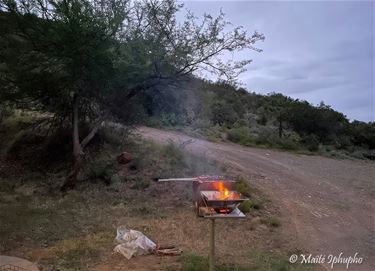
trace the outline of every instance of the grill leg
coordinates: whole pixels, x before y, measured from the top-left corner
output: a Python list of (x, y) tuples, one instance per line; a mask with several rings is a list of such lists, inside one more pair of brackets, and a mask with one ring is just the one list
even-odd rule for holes
[(215, 255), (215, 220), (216, 219), (212, 218), (210, 220), (210, 246), (209, 263), (209, 271), (214, 271), (214, 265), (215, 259), (214, 261)]

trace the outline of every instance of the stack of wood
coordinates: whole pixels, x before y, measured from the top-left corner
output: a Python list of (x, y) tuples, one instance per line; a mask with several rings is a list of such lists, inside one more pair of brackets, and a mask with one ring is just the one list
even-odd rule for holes
[(180, 249), (172, 245), (160, 246), (158, 244), (155, 250), (155, 254), (159, 256), (177, 256), (182, 254), (180, 253), (184, 252)]

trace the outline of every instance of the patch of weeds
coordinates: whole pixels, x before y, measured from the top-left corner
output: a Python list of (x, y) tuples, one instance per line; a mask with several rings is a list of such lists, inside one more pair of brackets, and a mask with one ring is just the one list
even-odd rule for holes
[(155, 208), (150, 207), (145, 205), (141, 206), (135, 207), (131, 209), (129, 215), (135, 217), (144, 217), (159, 218), (163, 219), (167, 218), (167, 214), (165, 211)]
[(262, 206), (260, 202), (255, 200), (246, 200), (240, 204), (239, 209), (244, 213), (248, 213), (253, 209), (258, 210), (262, 208)]
[(246, 179), (241, 176), (236, 176), (235, 181), (236, 179), (235, 189), (243, 195), (247, 197), (250, 197), (253, 191), (249, 184), (246, 180)]
[(127, 126), (119, 125), (112, 123), (107, 123), (103, 128), (99, 130), (96, 136), (97, 137), (99, 138), (104, 142), (112, 146), (116, 146), (118, 148), (122, 148), (128, 144), (129, 144), (129, 137), (131, 133), (131, 129)]
[[(1, 223), (0, 234), (0, 239), (3, 240), (2, 244), (6, 247), (10, 247), (14, 245), (17, 241), (21, 241), (25, 236), (30, 235), (27, 237), (35, 239), (40, 237), (41, 233), (37, 227), (45, 224), (48, 220), (48, 215), (43, 209), (39, 208), (35, 208), (28, 204), (30, 197), (19, 196), (15, 196), (17, 200), (16, 204), (11, 202), (8, 204), (1, 204), (0, 209), (0, 219)], [(30, 232), (29, 227), (34, 228), (34, 232)]]
[(182, 265), (182, 271), (204, 271), (208, 270), (209, 266), (207, 258), (193, 254), (187, 254), (182, 256), (181, 256), (179, 260), (181, 261)]
[(142, 207), (137, 207), (132, 209), (131, 211), (131, 215), (136, 216), (146, 216), (153, 215), (154, 213), (154, 209), (151, 208), (147, 206), (140, 206)]
[(110, 253), (106, 252), (112, 243), (112, 231), (109, 235), (107, 232), (102, 232), (95, 235), (86, 236), (82, 238), (77, 238), (61, 241), (52, 246), (41, 251), (44, 256), (41, 262), (42, 266), (50, 266), (58, 269), (56, 270), (67, 271), (86, 270), (89, 263), (94, 263), (102, 261), (104, 257), (108, 257)]
[(142, 190), (144, 190), (148, 188), (150, 184), (151, 183), (147, 180), (146, 180), (140, 176), (135, 176), (131, 178), (130, 177), (130, 181), (134, 184), (131, 185), (131, 189)]
[(96, 183), (97, 182), (103, 182), (108, 185), (113, 183), (119, 181), (120, 179), (116, 172), (115, 166), (115, 162), (113, 159), (109, 158), (104, 158), (92, 162), (87, 166), (86, 175), (85, 177), (92, 182)]
[(281, 226), (281, 222), (278, 218), (274, 217), (263, 217), (265, 218), (261, 218), (260, 221), (261, 223), (266, 225), (270, 227), (279, 227)]
[(97, 257), (96, 251), (97, 250), (88, 248), (81, 244), (81, 245), (74, 249), (73, 249), (61, 254), (58, 258), (54, 263), (58, 270), (74, 271), (78, 270), (76, 271), (82, 270), (80, 266), (84, 266), (85, 259), (92, 259)]

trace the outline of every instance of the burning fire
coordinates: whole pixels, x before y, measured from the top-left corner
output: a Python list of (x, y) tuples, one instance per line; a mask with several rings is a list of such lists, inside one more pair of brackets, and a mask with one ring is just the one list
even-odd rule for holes
[(217, 189), (220, 193), (219, 197), (218, 198), (218, 199), (223, 200), (225, 200), (229, 198), (230, 196), (229, 190), (227, 189), (223, 183), (224, 182), (218, 182), (217, 185)]

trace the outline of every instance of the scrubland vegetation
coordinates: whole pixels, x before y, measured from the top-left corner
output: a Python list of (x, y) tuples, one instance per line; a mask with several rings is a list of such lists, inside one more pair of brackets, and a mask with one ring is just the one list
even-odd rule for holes
[[(201, 21), (187, 10), (183, 21), (177, 21), (176, 16), (184, 8), (173, 0), (157, 1), (119, 1), (72, 1), (50, 1), (48, 5), (42, 1), (1, 1), (0, 10), (1, 33), (0, 44), (0, 114), (1, 120), (16, 110), (39, 115), (39, 123), (35, 125), (48, 133), (62, 132), (61, 137), (70, 132), (71, 146), (62, 155), (71, 155), (70, 171), (61, 190), (73, 189), (83, 167), (86, 147), (105, 122), (116, 122), (122, 125), (146, 124), (154, 126), (177, 128), (213, 140), (227, 140), (247, 146), (257, 146), (299, 151), (317, 152), (342, 157), (372, 158), (375, 145), (374, 123), (351, 122), (342, 114), (323, 104), (315, 106), (277, 94), (263, 96), (238, 87), (237, 78), (252, 60), (225, 61), (220, 58), (225, 53), (233, 53), (244, 50), (255, 53), (262, 52), (254, 45), (265, 40), (264, 35), (256, 31), (250, 34), (240, 27), (231, 26), (221, 11), (216, 18), (205, 13)], [(216, 78), (217, 84), (197, 78), (199, 71), (209, 72)]]
[[(0, 1), (0, 253), (28, 258), (37, 262), (43, 270), (89, 270), (93, 265), (110, 260), (116, 226), (123, 224), (143, 232), (156, 241), (174, 241), (188, 252), (173, 267), (166, 263), (162, 268), (168, 270), (198, 271), (206, 269), (207, 240), (205, 223), (195, 218), (191, 209), (190, 186), (162, 185), (151, 181), (157, 177), (190, 176), (205, 174), (221, 174), (238, 175), (218, 162), (183, 151), (184, 145), (169, 144), (161, 145), (145, 141), (131, 133), (135, 125), (146, 125), (178, 130), (214, 141), (229, 141), (243, 145), (324, 154), (341, 157), (374, 158), (375, 138), (375, 124), (349, 120), (342, 114), (323, 104), (315, 106), (277, 94), (259, 95), (238, 86), (237, 77), (251, 61), (222, 61), (219, 56), (244, 50), (254, 53), (262, 51), (254, 46), (266, 38), (258, 31), (250, 34), (240, 27), (231, 27), (221, 11), (216, 18), (206, 13), (200, 20), (188, 11), (182, 23), (175, 18), (183, 7), (172, 0), (154, 1), (101, 1), (97, 0), (41, 1)], [(285, 261), (287, 255), (299, 249), (279, 236), (282, 225), (278, 210), (257, 190), (248, 183), (246, 177), (238, 176), (238, 190), (251, 199), (240, 207), (248, 215), (244, 223), (230, 223), (219, 225), (219, 231), (236, 230), (239, 234), (221, 236), (217, 270), (311, 270), (311, 266), (299, 265), (292, 266)], [(125, 165), (117, 164), (116, 157), (125, 151), (132, 155), (131, 162)], [(216, 82), (204, 80), (196, 76), (200, 70), (214, 74)], [(264, 243), (258, 236), (268, 240)]]
[[(162, 99), (151, 104), (142, 104), (151, 114), (147, 118), (149, 124), (159, 127), (167, 127), (181, 130), (195, 136), (202, 137), (214, 141), (228, 140), (242, 145), (281, 149), (344, 158), (374, 159), (375, 137), (375, 123), (366, 123), (358, 121), (350, 121), (341, 113), (336, 111), (323, 103), (315, 106), (305, 101), (297, 100), (273, 92), (266, 96), (250, 92), (242, 88), (222, 83), (213, 83), (202, 81), (198, 79), (192, 79), (187, 83), (181, 85), (181, 90), (178, 94), (168, 88), (164, 89), (165, 94)], [(177, 109), (173, 104), (179, 104)]]
[[(126, 128), (108, 125), (100, 131), (87, 147), (85, 167), (79, 179), (75, 190), (63, 195), (58, 191), (65, 179), (65, 165), (69, 163), (69, 157), (64, 154), (71, 145), (68, 132), (65, 139), (62, 131), (47, 135), (41, 131), (34, 130), (33, 125), (40, 116), (32, 116), (22, 113), (17, 113), (4, 120), (0, 126), (0, 132), (3, 138), (7, 139), (1, 147), (2, 161), (0, 172), (0, 220), (2, 221), (0, 231), (0, 250), (2, 254), (17, 255), (37, 262), (42, 270), (87, 270), (100, 263), (110, 261), (113, 242), (117, 226), (124, 225), (140, 230), (155, 241), (168, 243), (172, 242), (187, 249), (185, 253), (173, 263), (166, 262), (161, 265), (164, 270), (205, 270), (207, 263), (207, 237), (204, 233), (207, 225), (201, 220), (195, 218), (191, 206), (191, 186), (184, 184), (161, 184), (153, 181), (154, 177), (193, 176), (201, 174), (236, 174), (232, 170), (206, 158), (185, 152), (184, 145), (174, 144), (160, 145), (146, 141), (134, 135), (130, 135)], [(249, 214), (244, 223), (218, 224), (218, 231), (225, 242), (230, 242), (229, 247), (221, 246), (217, 266), (218, 270), (311, 270), (309, 266), (294, 267), (287, 263), (284, 255), (295, 247), (283, 245), (272, 252), (261, 242), (252, 240), (252, 234), (269, 236), (267, 238), (278, 240), (280, 222), (277, 212), (258, 190), (250, 186), (244, 177), (238, 176), (237, 189), (252, 200), (240, 208)], [(235, 242), (246, 246), (247, 242), (251, 242), (251, 251), (246, 249), (237, 253), (239, 258), (224, 256), (231, 253), (234, 237)], [(123, 150), (132, 154), (133, 158), (129, 164), (119, 165), (115, 159)], [(227, 227), (234, 231), (240, 231), (249, 236), (245, 241), (241, 235), (226, 235)], [(183, 227), (175, 227), (176, 223), (184, 223), (187, 218), (191, 223)], [(194, 238), (186, 238), (185, 231), (190, 231)]]

